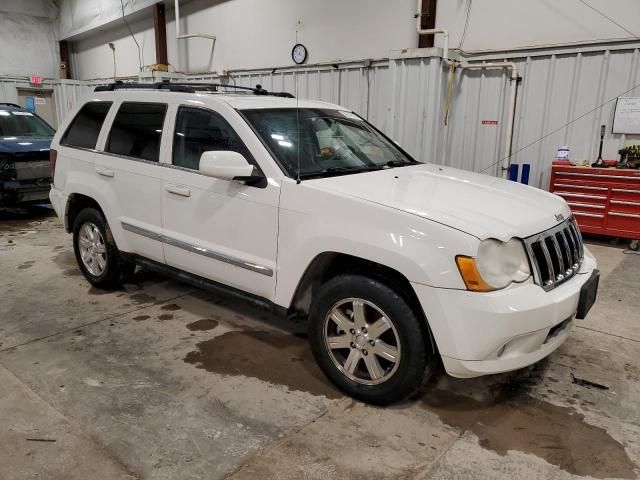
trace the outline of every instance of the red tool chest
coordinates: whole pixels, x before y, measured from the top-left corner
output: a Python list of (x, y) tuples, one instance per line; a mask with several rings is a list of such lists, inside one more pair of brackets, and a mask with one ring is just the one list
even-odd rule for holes
[(594, 168), (563, 166), (553, 166), (550, 184), (550, 191), (564, 198), (568, 203), (580, 227), (583, 232), (615, 236), (633, 239), (640, 239), (640, 171), (608, 168)]

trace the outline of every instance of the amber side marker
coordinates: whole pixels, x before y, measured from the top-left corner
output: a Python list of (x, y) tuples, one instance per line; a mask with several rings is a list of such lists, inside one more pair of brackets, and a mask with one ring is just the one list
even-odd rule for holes
[(495, 290), (483, 280), (477, 269), (474, 258), (463, 256), (456, 256), (456, 263), (467, 289), (472, 291), (485, 292)]

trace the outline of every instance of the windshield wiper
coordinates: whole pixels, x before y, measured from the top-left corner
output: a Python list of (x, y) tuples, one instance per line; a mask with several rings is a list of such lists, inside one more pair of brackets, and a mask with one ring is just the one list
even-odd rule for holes
[(315, 177), (322, 176), (326, 174), (354, 173), (366, 172), (370, 171), (379, 170), (383, 167), (381, 166), (336, 166), (330, 167), (317, 172), (310, 172), (306, 174), (301, 175), (302, 178), (309, 177)]
[(350, 166), (352, 167), (330, 167), (320, 171), (320, 172), (317, 173), (329, 173), (347, 171), (351, 171), (359, 168), (361, 167)]
[(387, 167), (391, 168), (395, 167), (399, 167), (413, 165), (413, 163), (405, 161), (399, 160), (390, 160), (384, 165)]

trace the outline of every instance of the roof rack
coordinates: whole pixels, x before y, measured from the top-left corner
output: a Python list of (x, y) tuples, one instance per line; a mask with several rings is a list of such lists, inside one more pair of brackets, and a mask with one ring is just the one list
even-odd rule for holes
[(9, 106), (19, 108), (24, 108), (19, 105), (14, 103), (8, 102), (0, 102), (0, 106)]
[(201, 92), (218, 93), (220, 88), (225, 89), (231, 89), (250, 92), (256, 95), (265, 95), (289, 98), (295, 98), (290, 92), (270, 92), (258, 85), (254, 88), (250, 87), (212, 83), (175, 83), (166, 81), (155, 83), (126, 83), (118, 81), (118, 82), (108, 84), (95, 87), (94, 91), (98, 92), (105, 91), (112, 91), (126, 89), (141, 89), (166, 90), (172, 92), (192, 93)]

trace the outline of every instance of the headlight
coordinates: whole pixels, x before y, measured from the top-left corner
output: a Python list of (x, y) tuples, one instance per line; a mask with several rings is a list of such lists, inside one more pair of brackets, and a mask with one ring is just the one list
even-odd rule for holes
[(514, 282), (522, 282), (529, 278), (531, 274), (528, 258), (522, 241), (514, 238), (507, 242), (503, 242), (495, 239), (488, 239), (481, 242), (476, 258), (461, 256), (456, 257), (456, 262), (466, 286), (469, 290), (480, 291), (489, 291), (504, 288)]

